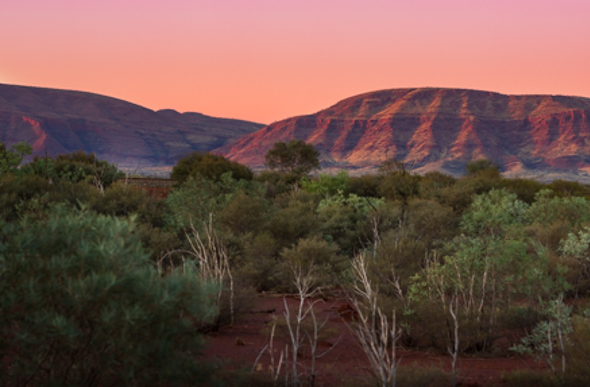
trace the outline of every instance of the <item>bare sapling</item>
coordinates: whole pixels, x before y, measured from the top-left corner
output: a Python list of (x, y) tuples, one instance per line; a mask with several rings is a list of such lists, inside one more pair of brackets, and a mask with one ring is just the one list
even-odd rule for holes
[(312, 333), (307, 335), (310, 347), (310, 352), (311, 362), (309, 376), (309, 383), (311, 387), (315, 386), (316, 375), (317, 377), (316, 365), (317, 359), (321, 358), (330, 352), (339, 342), (341, 337), (329, 348), (321, 353), (318, 352), (319, 334), (323, 329), (327, 323), (328, 319), (326, 318), (323, 322), (319, 323), (315, 314), (313, 307), (310, 310), (310, 315), (312, 319)]
[[(401, 278), (396, 272), (395, 267), (392, 263), (390, 272), (388, 273), (391, 275), (386, 277), (386, 282), (393, 287), (396, 296), (403, 305), (405, 307), (407, 307), (407, 300), (404, 294), (401, 284)], [(379, 226), (381, 221), (379, 212), (375, 211), (371, 218), (371, 229), (373, 236), (372, 251), (372, 255), (373, 259), (377, 259), (377, 253), (382, 240), (380, 235)], [(397, 247), (399, 237), (395, 243)], [(400, 219), (400, 229), (402, 224)]]
[[(269, 337), (269, 343), (263, 348), (259, 354), (256, 359), (253, 367), (252, 372), (258, 370), (259, 363), (260, 359), (264, 353), (268, 353), (270, 359), (268, 368), (271, 375), (272, 380), (277, 383), (283, 363), (284, 363), (284, 357), (288, 350), (288, 347), (280, 351), (279, 357), (277, 361), (275, 361), (275, 354), (274, 341), (277, 323), (277, 319), (274, 317)], [(259, 367), (262, 369), (262, 366)]]
[(457, 386), (457, 371), (457, 362), (459, 351), (459, 346), (460, 342), (459, 333), (458, 306), (457, 293), (451, 299), (449, 306), (449, 311), (451, 315), (453, 322), (453, 336), (450, 341), (454, 344), (452, 346), (450, 343), (447, 349), (452, 358), (452, 386), (455, 387)]
[(564, 327), (564, 317), (567, 317), (568, 315), (564, 309), (565, 305), (563, 299), (565, 294), (561, 293), (556, 303), (556, 312), (557, 330), (557, 334), (558, 342), (560, 347), (562, 368), (561, 372), (562, 384), (565, 385), (566, 363), (566, 355), (564, 334), (564, 330), (568, 332), (568, 327)]
[[(97, 161), (95, 158), (93, 166), (94, 173), (93, 176), (93, 184), (99, 191), (101, 196), (104, 196), (104, 185), (101, 178), (103, 176), (99, 176), (99, 173), (97, 167)], [(101, 170), (101, 175), (103, 174)]]
[[(311, 368), (308, 376), (310, 386), (314, 386), (316, 375), (316, 360), (324, 355), (332, 349), (329, 349), (321, 354), (317, 351), (319, 335), (320, 330), (325, 326), (327, 319), (322, 323), (318, 322), (314, 310), (317, 301), (311, 301), (313, 297), (320, 293), (320, 288), (314, 286), (314, 275), (315, 267), (313, 262), (305, 267), (296, 261), (292, 265), (292, 269), (294, 277), (294, 284), (297, 290), (297, 294), (299, 301), (293, 321), (285, 298), (283, 298), (285, 310), (284, 315), (289, 335), (291, 349), (291, 377), (287, 384), (294, 386), (298, 386), (302, 384), (299, 359), (299, 354), (302, 353), (302, 347), (306, 337), (310, 347)], [(303, 327), (305, 321), (311, 316), (312, 329), (311, 333)]]
[(192, 249), (188, 252), (196, 259), (199, 265), (198, 268), (199, 277), (204, 280), (214, 282), (218, 284), (219, 288), (217, 296), (217, 305), (220, 306), (225, 285), (229, 286), (229, 292), (230, 324), (234, 324), (234, 283), (227, 252), (225, 245), (218, 237), (213, 227), (212, 215), (210, 214), (208, 223), (203, 222), (203, 234), (202, 236), (191, 221), (190, 225), (191, 229), (191, 235), (186, 235)]
[(355, 278), (351, 300), (357, 312), (357, 318), (352, 328), (375, 373), (383, 387), (395, 387), (397, 371), (399, 361), (396, 356), (396, 347), (401, 331), (397, 328), (395, 308), (392, 313), (391, 319), (386, 316), (378, 304), (378, 289), (374, 288), (368, 276), (366, 254), (362, 253), (354, 257), (352, 265)]
[[(306, 384), (313, 387), (317, 376), (317, 359), (321, 358), (333, 349), (335, 345), (319, 354), (318, 347), (320, 333), (327, 323), (327, 319), (322, 322), (318, 321), (314, 308), (318, 301), (312, 301), (313, 297), (320, 293), (320, 288), (314, 286), (314, 265), (311, 264), (304, 268), (300, 263), (293, 263), (292, 268), (294, 279), (294, 284), (297, 291), (296, 295), (299, 301), (297, 307), (293, 313), (290, 309), (284, 296), (283, 300), (284, 308), (283, 316), (285, 320), (288, 336), (285, 350), (281, 352), (277, 363), (275, 359), (273, 346), (277, 320), (273, 321), (269, 342), (258, 355), (253, 370), (255, 370), (260, 359), (265, 352), (269, 352), (270, 358), (269, 370), (274, 381), (278, 380), (281, 368), (284, 364), (285, 373), (284, 378), (285, 386), (298, 386)], [(310, 357), (310, 367), (308, 373), (302, 372), (300, 359), (306, 341), (309, 345)], [(303, 325), (311, 321), (311, 329)]]
[(565, 377), (567, 368), (566, 349), (566, 344), (569, 335), (573, 330), (571, 318), (572, 308), (566, 306), (563, 300), (563, 293), (561, 293), (557, 299), (549, 303), (547, 310), (549, 318), (548, 320), (540, 322), (529, 335), (521, 339), (521, 343), (510, 348), (512, 350), (518, 353), (526, 355), (531, 355), (545, 362), (550, 369), (557, 374), (557, 370), (554, 358), (554, 353), (558, 351), (561, 359), (561, 379), (562, 385), (565, 385)]

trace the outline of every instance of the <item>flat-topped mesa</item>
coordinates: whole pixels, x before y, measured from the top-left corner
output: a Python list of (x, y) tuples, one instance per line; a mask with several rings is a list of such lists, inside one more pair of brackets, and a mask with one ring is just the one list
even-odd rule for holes
[(234, 160), (255, 168), (264, 166), (264, 156), (275, 142), (300, 139), (312, 144), (321, 152), (321, 160), (323, 167), (371, 170), (389, 157), (412, 163), (419, 173), (436, 170), (461, 175), (467, 162), (479, 158), (492, 159), (501, 164), (507, 174), (576, 173), (583, 177), (590, 171), (590, 98), (543, 95), (510, 95), (474, 90), (434, 88), (384, 90), (372, 92), (345, 99), (330, 107), (310, 115), (295, 117), (274, 123), (240, 139), (215, 150)]

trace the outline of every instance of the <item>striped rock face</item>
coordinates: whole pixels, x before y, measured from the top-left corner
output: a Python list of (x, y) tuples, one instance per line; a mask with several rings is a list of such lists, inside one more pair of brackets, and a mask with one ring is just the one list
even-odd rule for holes
[(321, 160), (323, 168), (341, 168), (366, 171), (373, 170), (387, 158), (393, 158), (411, 163), (418, 172), (438, 171), (462, 175), (466, 162), (481, 158), (492, 159), (502, 165), (506, 174), (523, 176), (545, 174), (570, 175), (583, 179), (590, 171), (590, 99), (577, 97), (538, 95), (507, 95), (481, 91), (454, 89), (424, 88), (420, 89), (400, 89), (377, 91), (349, 98), (315, 114), (290, 118), (270, 125), (215, 150), (233, 160), (258, 168), (264, 166), (264, 156), (275, 142), (300, 139), (312, 144), (321, 152)]

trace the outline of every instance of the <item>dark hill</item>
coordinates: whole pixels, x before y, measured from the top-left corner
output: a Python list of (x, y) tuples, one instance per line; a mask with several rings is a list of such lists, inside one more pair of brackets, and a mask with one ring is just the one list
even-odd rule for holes
[(79, 150), (96, 153), (98, 157), (118, 164), (124, 168), (147, 168), (173, 165), (179, 155), (195, 150), (204, 151), (213, 149), (260, 129), (263, 125), (245, 121), (210, 117), (197, 113), (179, 113), (173, 110), (155, 111), (121, 100), (91, 93), (0, 84), (0, 141), (10, 144), (22, 141), (30, 143), (37, 155), (66, 153)]

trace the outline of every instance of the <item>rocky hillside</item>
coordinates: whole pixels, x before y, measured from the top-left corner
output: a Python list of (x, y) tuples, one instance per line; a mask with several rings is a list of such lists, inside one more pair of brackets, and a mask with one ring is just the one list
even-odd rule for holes
[(480, 158), (493, 159), (501, 164), (508, 175), (580, 178), (590, 175), (590, 98), (542, 95), (504, 95), (490, 92), (456, 89), (422, 88), (375, 91), (349, 98), (315, 114), (291, 118), (275, 123), (216, 150), (236, 161), (260, 168), (264, 163), (264, 156), (275, 142), (293, 139), (301, 139), (316, 146), (320, 152), (323, 167), (343, 168), (364, 171), (373, 169), (387, 158), (403, 159), (420, 172), (436, 170), (454, 174), (463, 173), (466, 162)]
[(98, 157), (118, 164), (123, 168), (144, 168), (174, 165), (179, 155), (195, 150), (203, 151), (213, 149), (260, 129), (263, 125), (245, 121), (209, 117), (198, 113), (179, 113), (173, 110), (153, 111), (125, 101), (90, 93), (0, 84), (0, 141), (10, 144), (23, 141), (32, 145), (36, 155), (67, 153), (78, 150), (96, 153)]

